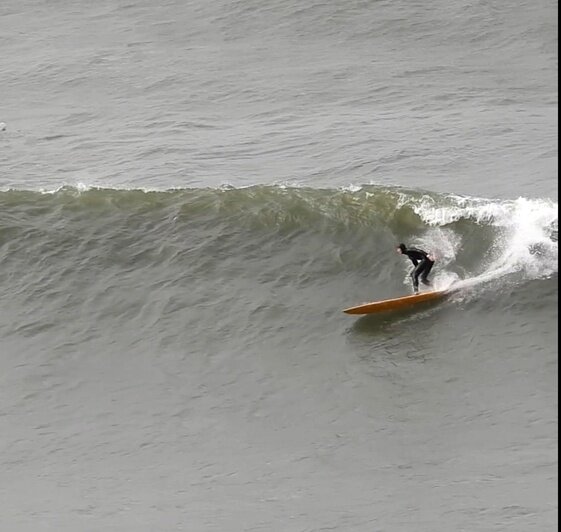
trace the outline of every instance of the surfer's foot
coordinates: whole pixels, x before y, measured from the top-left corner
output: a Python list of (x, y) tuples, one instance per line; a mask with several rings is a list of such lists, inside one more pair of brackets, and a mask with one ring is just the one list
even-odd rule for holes
[(427, 279), (421, 279), (421, 282), (425, 285), (430, 286), (431, 284), (431, 282)]

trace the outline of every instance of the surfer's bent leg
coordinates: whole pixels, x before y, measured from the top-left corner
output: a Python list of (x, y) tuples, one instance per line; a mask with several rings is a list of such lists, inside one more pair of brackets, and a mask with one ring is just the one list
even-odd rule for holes
[(421, 261), (412, 271), (411, 273), (411, 277), (413, 282), (413, 287), (415, 292), (418, 292), (418, 279), (423, 269), (424, 265), (424, 261)]
[(422, 283), (427, 285), (431, 283), (428, 279), (428, 276), (435, 262), (428, 259), (426, 259), (422, 264), (424, 265), (421, 274), (421, 281)]

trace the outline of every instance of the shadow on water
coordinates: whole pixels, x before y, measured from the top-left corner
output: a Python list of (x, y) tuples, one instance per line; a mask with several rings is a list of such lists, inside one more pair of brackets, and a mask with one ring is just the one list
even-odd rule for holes
[(374, 315), (364, 316), (351, 325), (347, 331), (347, 342), (352, 348), (357, 358), (375, 370), (376, 375), (387, 376), (393, 373), (392, 368), (406, 360), (424, 363), (433, 357), (443, 329), (447, 327), (446, 323), (455, 313), (455, 305), (449, 301), (430, 301), (409, 309)]
[(378, 314), (365, 315), (356, 320), (348, 332), (363, 335), (373, 336), (386, 334), (399, 325), (423, 320), (426, 327), (426, 320), (435, 321), (435, 316), (439, 313), (431, 312), (440, 307), (447, 306), (447, 303), (442, 301), (430, 301), (408, 309), (401, 309)]

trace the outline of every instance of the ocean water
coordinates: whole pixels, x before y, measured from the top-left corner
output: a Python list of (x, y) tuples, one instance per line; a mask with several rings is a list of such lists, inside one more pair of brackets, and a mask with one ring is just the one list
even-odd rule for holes
[[(558, 43), (556, 2), (365, 1), (79, 1), (1, 0), (0, 21), (0, 529), (23, 531), (445, 531), (545, 531), (558, 525), (558, 185)], [(362, 302), (410, 293), (409, 264), (392, 250), (399, 241), (431, 249), (438, 258), (431, 277), (436, 288), (459, 287), (451, 298), (410, 311), (360, 318), (344, 315), (342, 309)]]

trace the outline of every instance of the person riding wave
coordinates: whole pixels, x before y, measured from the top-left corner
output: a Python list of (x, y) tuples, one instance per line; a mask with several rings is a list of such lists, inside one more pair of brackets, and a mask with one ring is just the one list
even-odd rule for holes
[(428, 276), (435, 262), (434, 258), (428, 253), (420, 249), (412, 247), (407, 248), (405, 244), (401, 243), (396, 247), (396, 251), (400, 254), (406, 255), (413, 263), (414, 267), (410, 274), (413, 282), (414, 293), (418, 293), (419, 289), (419, 276), (422, 283), (426, 285), (431, 285), (430, 281), (428, 280)]

